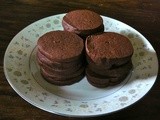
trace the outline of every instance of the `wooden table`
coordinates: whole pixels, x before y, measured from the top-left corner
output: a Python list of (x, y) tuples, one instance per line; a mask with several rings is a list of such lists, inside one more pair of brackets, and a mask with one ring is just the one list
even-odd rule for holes
[[(20, 119), (25, 120), (42, 120), (51, 119), (62, 120), (69, 119), (73, 120), (78, 118), (64, 117), (60, 116), (46, 112), (35, 107), (23, 100), (11, 87), (8, 83), (5, 77), (3, 70), (3, 61), (4, 53), (9, 43), (14, 36), (22, 29), (33, 22), (45, 17), (61, 13), (65, 13), (72, 10), (77, 9), (82, 9), (82, 8), (94, 10), (100, 14), (114, 18), (124, 22), (128, 24), (136, 29), (144, 35), (149, 41), (152, 45), (156, 51), (158, 55), (158, 59), (160, 59), (160, 0), (116, 0), (112, 1), (108, 0), (81, 0), (77, 1), (67, 0), (1, 0), (0, 5), (0, 67), (0, 120), (16, 120)], [(92, 118), (85, 118), (92, 120), (102, 119), (119, 120), (156, 120), (160, 119), (160, 73), (159, 73), (155, 84), (149, 93), (141, 100), (137, 103), (128, 108), (115, 113), (109, 115)], [(77, 119), (82, 119), (81, 117)]]

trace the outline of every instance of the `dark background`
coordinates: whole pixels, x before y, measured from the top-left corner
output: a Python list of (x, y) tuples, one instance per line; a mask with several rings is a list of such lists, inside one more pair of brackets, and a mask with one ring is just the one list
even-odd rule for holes
[(135, 104), (127, 108), (116, 113), (99, 117), (91, 118), (78, 118), (64, 117), (49, 113), (41, 110), (33, 106), (25, 101), (18, 95), (15, 92), (10, 86), (7, 81), (4, 75), (3, 68), (3, 61), (4, 53), (9, 43), (14, 36), (22, 29), (33, 22), (48, 16), (63, 13), (76, 9), (88, 9), (93, 10), (102, 15), (108, 16), (121, 21), (131, 26), (136, 29), (146, 37), (152, 45), (156, 51), (160, 61), (160, 1), (158, 0), (96, 0), (78, 0), (80, 1), (72, 0), (0, 0), (0, 62), (0, 120), (19, 120), (17, 119), (26, 120), (46, 120), (50, 119), (63, 120), (87, 119), (92, 120), (100, 120), (104, 119), (111, 120), (120, 120), (118, 119), (127, 120), (159, 120), (160, 118), (160, 73), (158, 73), (158, 77), (155, 84), (148, 94), (141, 100)]

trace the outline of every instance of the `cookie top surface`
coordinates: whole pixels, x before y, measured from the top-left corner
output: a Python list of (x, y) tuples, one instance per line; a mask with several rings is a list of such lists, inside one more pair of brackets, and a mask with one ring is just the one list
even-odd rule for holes
[(92, 11), (88, 10), (75, 10), (73, 11), (72, 11), (68, 13), (63, 17), (63, 21), (71, 26), (76, 29), (81, 30), (88, 30), (97, 28), (101, 26), (102, 26), (103, 22), (103, 21), (100, 15)]
[(111, 32), (103, 32), (105, 33), (94, 35), (90, 35), (92, 36), (87, 37), (85, 45), (86, 47), (86, 51), (89, 57), (94, 61), (98, 60), (99, 59), (113, 59), (124, 58), (130, 56), (132, 56), (133, 52), (133, 47), (131, 43), (128, 38), (124, 36), (117, 33)]
[(45, 34), (39, 38), (37, 44), (38, 48), (43, 54), (44, 55), (51, 60), (61, 61), (69, 59), (71, 59), (78, 56), (82, 54), (83, 48), (84, 48), (83, 39), (82, 39), (77, 35), (76, 34), (65, 31), (52, 31)]

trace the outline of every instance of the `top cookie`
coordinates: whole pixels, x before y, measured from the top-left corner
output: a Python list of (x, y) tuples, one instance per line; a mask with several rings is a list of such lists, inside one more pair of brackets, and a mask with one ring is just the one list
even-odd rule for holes
[(63, 18), (62, 25), (64, 28), (64, 30), (68, 31), (73, 32), (81, 36), (83, 36), (87, 37), (89, 35), (99, 32), (103, 32), (104, 30), (103, 20), (102, 19), (100, 15), (92, 11), (88, 10), (74, 10), (76, 11), (72, 11), (66, 14)]
[(37, 43), (39, 51), (49, 59), (53, 61), (63, 62), (67, 61), (71, 61), (82, 55), (82, 54), (84, 47), (83, 40), (77, 35), (76, 34), (65, 31), (51, 31), (53, 32), (49, 32), (40, 37)]
[[(132, 57), (133, 51), (133, 47), (131, 43), (128, 38), (124, 36), (117, 33), (109, 32), (105, 32), (105, 33), (94, 35), (90, 35), (92, 36), (87, 37), (85, 45), (86, 47), (86, 52), (89, 58), (94, 62), (99, 64), (104, 63), (111, 64), (109, 63), (114, 64), (118, 63), (118, 61), (122, 62), (121, 64), (124, 62), (122, 61), (128, 62), (124, 60)], [(116, 63), (111, 63), (114, 61)]]

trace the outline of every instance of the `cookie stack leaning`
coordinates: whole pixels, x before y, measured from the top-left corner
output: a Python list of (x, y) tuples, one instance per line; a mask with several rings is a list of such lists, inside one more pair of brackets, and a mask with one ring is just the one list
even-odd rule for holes
[(84, 49), (83, 39), (82, 39), (77, 35), (76, 34), (65, 31), (53, 31), (49, 32), (40, 37), (37, 43), (37, 49), (38, 47), (37, 54), (37, 60), (40, 66), (41, 75), (42, 75), (45, 80), (52, 84), (62, 86), (66, 85), (70, 85), (79, 81), (84, 77), (84, 67), (83, 63)]
[(103, 32), (104, 30), (103, 20), (100, 15), (92, 11), (84, 9), (85, 10), (76, 10), (69, 12), (64, 16), (62, 21), (62, 25), (65, 31), (67, 31), (75, 33), (85, 40), (87, 36), (97, 33)]
[(96, 87), (104, 88), (105, 87), (109, 86), (116, 85), (123, 81), (132, 69), (132, 62), (131, 58), (134, 52), (133, 47), (131, 43), (128, 38), (124, 36), (117, 33), (111, 32), (105, 32), (101, 34), (92, 35), (88, 37), (87, 38), (85, 43), (86, 55), (87, 60), (88, 64), (86, 68), (86, 76), (88, 80), (89, 83)]

